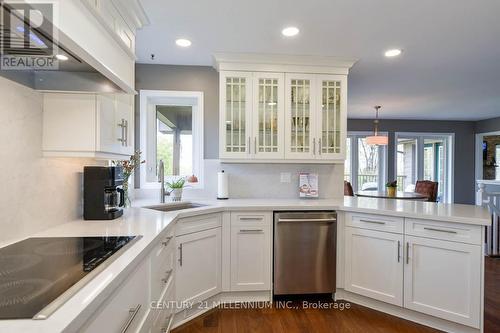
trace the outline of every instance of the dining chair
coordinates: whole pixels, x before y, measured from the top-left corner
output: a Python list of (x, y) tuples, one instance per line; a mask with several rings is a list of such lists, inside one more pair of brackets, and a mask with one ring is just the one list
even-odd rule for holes
[(354, 196), (354, 194), (352, 186), (350, 182), (346, 181), (344, 181), (344, 195), (347, 196)]
[(428, 199), (427, 201), (432, 202), (437, 202), (438, 184), (438, 182), (429, 181), (427, 180), (417, 180), (415, 187), (415, 192), (421, 194), (425, 195), (429, 198)]

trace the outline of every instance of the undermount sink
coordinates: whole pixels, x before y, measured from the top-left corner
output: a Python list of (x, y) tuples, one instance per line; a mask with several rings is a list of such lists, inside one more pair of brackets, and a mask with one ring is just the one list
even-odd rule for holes
[(207, 206), (206, 205), (188, 202), (180, 202), (178, 203), (169, 203), (151, 206), (144, 207), (144, 208), (151, 209), (159, 211), (166, 212), (182, 210), (201, 207)]

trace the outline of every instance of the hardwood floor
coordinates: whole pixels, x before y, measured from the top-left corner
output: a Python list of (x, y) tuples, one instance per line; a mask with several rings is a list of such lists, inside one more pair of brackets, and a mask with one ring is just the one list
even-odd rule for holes
[[(268, 333), (348, 332), (353, 333), (361, 332), (380, 333), (403, 332), (407, 333), (418, 332), (438, 332), (437, 330), (351, 303), (352, 307), (344, 310), (334, 309), (304, 309), (297, 302), (298, 309), (282, 308), (232, 309), (216, 309), (174, 330), (173, 333)], [(485, 333), (500, 332), (500, 259), (486, 258), (485, 269)]]

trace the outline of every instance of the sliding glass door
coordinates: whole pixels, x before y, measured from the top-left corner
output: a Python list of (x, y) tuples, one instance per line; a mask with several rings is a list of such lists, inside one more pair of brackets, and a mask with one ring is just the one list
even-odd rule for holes
[(383, 190), (387, 177), (386, 146), (374, 146), (366, 143), (366, 136), (371, 135), (370, 133), (358, 132), (348, 134), (346, 145), (346, 151), (345, 174), (344, 179), (348, 181), (352, 184), (354, 191), (365, 190)]
[(396, 133), (396, 168), (398, 184), (398, 189), (405, 191), (413, 191), (417, 180), (430, 180), (438, 183), (438, 201), (448, 203), (453, 201), (452, 185), (453, 165), (452, 161), (453, 151), (453, 136), (450, 134), (418, 133)]

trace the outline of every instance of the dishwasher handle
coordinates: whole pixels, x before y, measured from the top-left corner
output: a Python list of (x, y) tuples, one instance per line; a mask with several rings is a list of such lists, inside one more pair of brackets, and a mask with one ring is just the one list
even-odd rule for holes
[(302, 218), (298, 219), (292, 218), (279, 218), (278, 221), (278, 223), (285, 223), (304, 222), (314, 222), (333, 223), (337, 221), (337, 219), (335, 218)]

